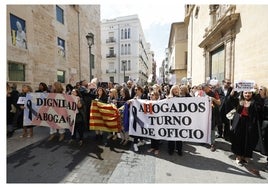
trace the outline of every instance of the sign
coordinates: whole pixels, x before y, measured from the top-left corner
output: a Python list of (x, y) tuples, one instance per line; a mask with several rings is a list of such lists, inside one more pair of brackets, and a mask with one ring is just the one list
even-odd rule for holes
[(52, 93), (27, 93), (24, 108), (25, 106), (24, 113), (24, 118), (23, 125), (26, 126), (32, 125), (41, 126), (45, 126), (57, 129), (68, 129), (73, 130), (76, 114), (78, 112), (77, 105), (77, 97), (72, 95)]
[(254, 87), (255, 83), (254, 81), (246, 80), (241, 80), (243, 81), (238, 81), (234, 83), (234, 90), (238, 92), (243, 91), (254, 91)]
[(173, 98), (155, 101), (143, 100), (137, 99), (133, 100), (130, 106), (129, 133), (131, 135), (163, 140), (184, 141), (204, 143), (211, 143), (211, 102), (209, 97), (175, 97)]

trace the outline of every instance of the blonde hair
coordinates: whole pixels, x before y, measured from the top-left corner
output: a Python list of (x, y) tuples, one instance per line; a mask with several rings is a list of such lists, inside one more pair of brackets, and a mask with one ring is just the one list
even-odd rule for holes
[(168, 96), (169, 97), (174, 97), (173, 90), (178, 89), (180, 92), (180, 87), (177, 85), (173, 85), (170, 90), (170, 92)]
[(63, 93), (64, 89), (61, 83), (59, 82), (54, 82), (53, 87), (53, 91), (51, 92), (56, 93)]
[(118, 93), (116, 89), (115, 88), (111, 88), (110, 90), (110, 94), (111, 92), (113, 96), (116, 100), (118, 97)]

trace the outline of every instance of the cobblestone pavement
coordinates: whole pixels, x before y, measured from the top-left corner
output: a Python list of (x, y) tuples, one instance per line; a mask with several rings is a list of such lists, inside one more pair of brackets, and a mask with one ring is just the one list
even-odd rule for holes
[[(87, 132), (84, 144), (80, 147), (77, 143), (69, 144), (68, 141), (70, 135), (66, 134), (65, 140), (59, 143), (57, 139), (48, 142), (49, 129), (45, 127), (36, 127), (34, 130), (34, 138), (18, 138), (22, 130), (17, 130), (13, 137), (7, 139), (7, 183), (268, 183), (268, 173), (260, 170), (264, 165), (266, 158), (258, 153), (254, 153), (253, 160), (248, 166), (238, 166), (234, 161), (234, 157), (230, 150), (230, 144), (222, 139), (217, 139), (217, 150), (213, 153), (206, 147), (196, 143), (184, 143), (183, 148), (183, 156), (178, 156), (176, 153), (171, 156), (167, 154), (167, 145), (164, 141), (160, 147), (160, 152), (158, 156), (146, 153), (149, 145), (141, 146), (139, 152), (133, 152), (130, 142), (127, 146), (120, 145), (119, 140), (106, 142), (105, 136), (102, 142), (95, 140), (93, 132)], [(261, 175), (257, 176), (250, 172), (253, 168), (259, 170)]]

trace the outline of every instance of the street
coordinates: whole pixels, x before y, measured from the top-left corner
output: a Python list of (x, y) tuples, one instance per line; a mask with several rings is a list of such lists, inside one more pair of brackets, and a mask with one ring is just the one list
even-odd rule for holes
[[(216, 139), (217, 149), (214, 153), (206, 146), (196, 143), (183, 143), (183, 156), (178, 156), (175, 152), (171, 157), (167, 151), (167, 144), (164, 140), (160, 146), (160, 152), (158, 156), (146, 153), (150, 146), (149, 144), (140, 147), (140, 151), (135, 154), (130, 142), (126, 147), (119, 144), (120, 140), (112, 141), (107, 144), (105, 135), (102, 142), (97, 142), (93, 131), (87, 132), (85, 141), (81, 147), (77, 143), (69, 144), (69, 135), (66, 133), (65, 141), (61, 142), (57, 140), (47, 141), (49, 134), (49, 128), (45, 127), (34, 127), (34, 138), (18, 138), (22, 130), (17, 130), (13, 136), (7, 139), (7, 183), (268, 183), (268, 173), (261, 170), (266, 161), (266, 157), (258, 153), (254, 153), (253, 160), (246, 166), (239, 166), (235, 163), (234, 156), (230, 150), (230, 144), (222, 139)], [(252, 173), (252, 169), (260, 170), (259, 176)]]

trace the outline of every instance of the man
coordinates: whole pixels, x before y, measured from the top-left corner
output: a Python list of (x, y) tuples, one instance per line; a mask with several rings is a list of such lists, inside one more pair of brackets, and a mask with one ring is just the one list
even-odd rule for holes
[(220, 120), (220, 121), (217, 128), (218, 128), (218, 136), (216, 137), (220, 138), (224, 137), (224, 139), (229, 141), (230, 139), (230, 134), (229, 121), (226, 117), (226, 114), (232, 109), (227, 108), (226, 102), (228, 97), (230, 94), (233, 88), (231, 87), (231, 83), (230, 79), (226, 79), (222, 80), (222, 86), (216, 89), (220, 97), (221, 105), (219, 106)]
[(209, 84), (206, 83), (202, 84), (202, 89), (205, 93), (207, 96), (211, 97), (212, 106), (212, 110), (211, 127), (211, 148), (210, 148), (213, 153), (216, 150), (215, 145), (215, 127), (218, 123), (219, 125), (219, 116), (218, 118), (219, 111), (219, 107), (221, 103), (219, 95), (217, 91), (216, 90), (212, 90), (212, 86)]
[(129, 91), (130, 94), (130, 98), (133, 99), (134, 98), (136, 94), (135, 90), (135, 86), (133, 86), (133, 81), (132, 80), (128, 80), (127, 83), (127, 87)]

